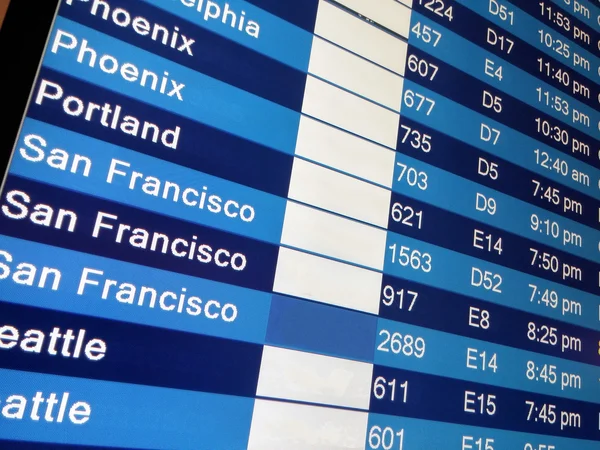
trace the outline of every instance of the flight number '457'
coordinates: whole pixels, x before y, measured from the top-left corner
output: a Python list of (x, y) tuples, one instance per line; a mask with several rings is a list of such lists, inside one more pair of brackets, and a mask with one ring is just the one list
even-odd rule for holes
[(420, 40), (427, 44), (432, 44), (434, 48), (438, 45), (442, 37), (442, 34), (431, 27), (430, 26), (421, 24), (421, 22), (417, 22), (411, 29), (411, 32)]

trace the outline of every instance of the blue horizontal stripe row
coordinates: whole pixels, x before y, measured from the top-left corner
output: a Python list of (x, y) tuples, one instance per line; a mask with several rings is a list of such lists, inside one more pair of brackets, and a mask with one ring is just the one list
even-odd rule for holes
[[(144, 448), (219, 449), (246, 448), (249, 433), (254, 400), (247, 398), (117, 383), (97, 381), (0, 369), (0, 375), (3, 381), (0, 387), (0, 399), (3, 403), (12, 395), (22, 396), (28, 401), (26, 415), (20, 420), (1, 418), (0, 438), (7, 439), (90, 445), (119, 446), (130, 448)], [(32, 400), (38, 391), (44, 399), (54, 392), (61, 402), (64, 394), (68, 392), (67, 407), (83, 401), (90, 409), (89, 419), (83, 424), (72, 423), (66, 416), (61, 423), (48, 422), (44, 419), (34, 423), (29, 416)]]
[[(253, 344), (197, 334), (179, 332), (121, 321), (103, 319), (18, 305), (0, 301), (1, 326), (8, 326), (18, 329), (19, 337), (14, 348), (0, 350), (0, 367), (9, 369), (135, 384), (250, 397), (255, 397), (262, 354), (262, 345)], [(54, 349), (59, 355), (50, 354), (50, 334), (56, 327), (62, 336), (70, 329), (75, 337), (79, 337), (81, 330), (85, 331), (85, 340), (102, 339), (106, 349), (103, 357), (98, 361), (91, 360), (82, 354), (75, 358), (75, 342), (65, 348), (66, 339), (58, 338)], [(24, 335), (29, 330), (38, 330), (44, 334), (44, 340), (37, 352), (27, 352), (22, 350)]]
[[(528, 443), (535, 449), (545, 446), (552, 445), (563, 450), (595, 450), (599, 444), (594, 441), (548, 436), (504, 430), (461, 425), (397, 416), (393, 416), (369, 413), (368, 431), (373, 430), (375, 436), (385, 430), (388, 440), (391, 432), (397, 433), (403, 430), (402, 437), (405, 448), (444, 448), (451, 445), (458, 448), (477, 449), (480, 442), (483, 448), (487, 445), (494, 448), (511, 449), (525, 448)], [(395, 436), (394, 443), (400, 443), (400, 436)], [(365, 448), (369, 448), (369, 437), (368, 435)], [(376, 438), (373, 438), (373, 443), (377, 443)]]
[[(379, 312), (379, 317), (435, 329), (532, 351), (556, 353), (551, 349), (529, 342), (520, 335), (505, 332), (507, 328), (519, 327), (526, 330), (529, 320), (560, 328), (566, 323), (586, 328), (575, 330), (576, 335), (589, 336), (590, 330), (600, 331), (600, 319), (597, 314), (600, 307), (600, 300), (595, 296), (583, 293), (579, 295), (571, 289), (567, 292), (551, 289), (545, 281), (533, 278), (525, 287), (529, 290), (520, 292), (518, 296), (507, 296), (494, 302), (492, 294), (482, 300), (474, 291), (470, 295), (459, 293), (467, 291), (449, 291), (444, 286), (436, 287), (396, 276), (383, 275), (381, 301)], [(495, 318), (493, 325), (485, 330), (468, 326), (466, 321), (471, 307), (488, 310)], [(408, 310), (414, 296), (407, 291), (416, 292), (418, 301)], [(436, 315), (431, 315), (430, 311), (436, 311)]]
[[(272, 287), (279, 247), (215, 229), (174, 219), (129, 206), (98, 199), (91, 201), (89, 196), (9, 175), (5, 184), (5, 193), (15, 190), (28, 194), (32, 205), (42, 204), (49, 205), (57, 212), (50, 220), (50, 226), (37, 224), (30, 220), (28, 211), (22, 219), (11, 218), (4, 213), (0, 217), (0, 226), (4, 234), (11, 236), (156, 268), (268, 292)], [(76, 213), (77, 220), (67, 219), (57, 229), (58, 208)], [(130, 228), (120, 228), (122, 223)], [(73, 224), (71, 231), (67, 228)]]
[[(590, 403), (545, 396), (538, 394), (458, 380), (376, 365), (373, 372), (373, 381), (380, 377), (389, 382), (396, 380), (396, 397), (393, 402), (389, 393), (381, 399), (376, 398), (374, 392), (371, 392), (370, 413), (393, 415), (473, 426), (588, 440), (599, 440), (600, 432), (597, 427), (597, 405)], [(564, 427), (561, 431), (560, 418), (562, 411), (580, 414), (580, 427)], [(539, 415), (543, 404), (553, 404), (558, 418), (553, 424), (543, 422)], [(537, 412), (527, 421), (529, 407), (525, 401), (532, 401), (538, 408)], [(407, 403), (401, 401), (402, 392), (399, 385), (408, 381)], [(483, 403), (478, 403), (477, 397), (483, 395)], [(476, 412), (464, 411), (468, 408)], [(439, 404), (443, 398), (443, 407)], [(467, 400), (476, 400), (469, 404)]]
[[(264, 343), (271, 300), (269, 294), (200, 278), (152, 268), (10, 237), (2, 235), (0, 239), (0, 248), (2, 252), (2, 272), (5, 277), (1, 282), (3, 299), (7, 302), (131, 323), (256, 343)], [(57, 283), (53, 274), (42, 277), (44, 268), (56, 269), (61, 274)], [(21, 263), (31, 264), (37, 270), (20, 272), (16, 266)], [(226, 305), (235, 305), (236, 315), (232, 308)], [(165, 300), (160, 301), (160, 297), (166, 293)], [(167, 293), (174, 293), (176, 300), (172, 297)], [(14, 282), (15, 277), (23, 282)]]
[(366, 362), (373, 362), (373, 358), (377, 331), (377, 317), (359, 312), (299, 299), (273, 294), (266, 339), (267, 344), (293, 349)]

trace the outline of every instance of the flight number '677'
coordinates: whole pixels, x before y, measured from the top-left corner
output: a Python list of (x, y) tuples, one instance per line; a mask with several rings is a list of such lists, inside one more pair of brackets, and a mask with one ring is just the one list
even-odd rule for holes
[(436, 103), (435, 100), (429, 98), (421, 94), (415, 92), (410, 89), (406, 89), (404, 93), (403, 101), (405, 106), (410, 109), (413, 109), (418, 112), (424, 112), (428, 117), (434, 109)]

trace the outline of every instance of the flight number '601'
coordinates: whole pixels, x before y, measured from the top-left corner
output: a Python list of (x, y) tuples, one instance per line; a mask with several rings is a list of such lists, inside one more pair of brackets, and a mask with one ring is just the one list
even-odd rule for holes
[(381, 449), (386, 450), (403, 450), (404, 429), (396, 431), (390, 427), (382, 427), (375, 425), (370, 429), (368, 438), (369, 442), (369, 448), (375, 450)]

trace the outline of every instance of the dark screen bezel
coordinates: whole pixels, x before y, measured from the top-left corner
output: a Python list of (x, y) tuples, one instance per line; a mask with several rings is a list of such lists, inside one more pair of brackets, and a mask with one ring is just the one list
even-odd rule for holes
[(41, 0), (33, 1), (13, 0), (9, 5), (0, 33), (0, 84), (1, 88), (0, 105), (0, 183), (4, 179), (15, 143), (26, 109), (44, 50), (55, 16), (60, 0)]

